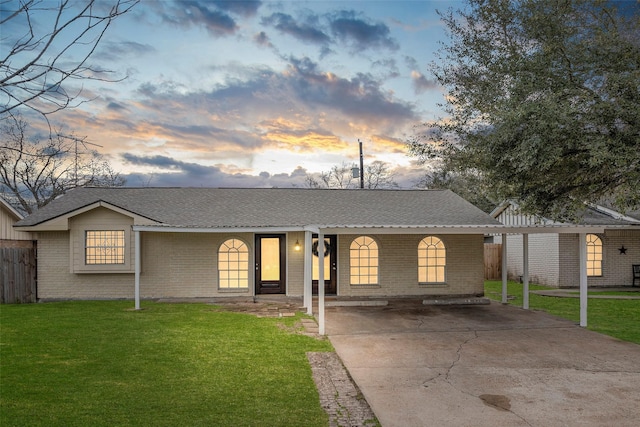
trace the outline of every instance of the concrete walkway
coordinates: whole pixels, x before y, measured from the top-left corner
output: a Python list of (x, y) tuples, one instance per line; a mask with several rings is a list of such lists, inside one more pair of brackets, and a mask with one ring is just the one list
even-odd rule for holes
[(395, 301), (383, 307), (331, 307), (326, 309), (326, 330), (338, 354), (383, 426), (592, 426), (637, 426), (640, 419), (640, 346), (586, 330), (571, 322), (542, 313), (494, 303), (475, 306), (423, 306), (421, 302)]
[[(588, 291), (588, 299), (640, 299), (640, 296), (636, 295), (640, 291), (640, 287), (621, 287), (619, 288), (589, 288)], [(545, 290), (536, 290), (530, 291), (531, 293), (543, 296), (573, 298), (579, 298), (579, 290), (573, 289), (547, 289)], [(616, 295), (598, 294), (598, 292), (611, 292), (630, 293), (627, 295), (624, 294), (620, 295)]]

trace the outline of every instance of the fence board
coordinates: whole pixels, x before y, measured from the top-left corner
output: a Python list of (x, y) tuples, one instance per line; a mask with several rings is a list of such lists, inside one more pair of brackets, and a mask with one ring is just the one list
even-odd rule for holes
[(501, 270), (502, 244), (494, 244), (484, 243), (484, 256), (485, 276), (485, 280), (497, 280), (501, 278)]
[(31, 248), (15, 247), (4, 247), (0, 248), (1, 273), (0, 274), (0, 304), (19, 303), (29, 303), (36, 302), (37, 297), (36, 286), (36, 250), (35, 245)]

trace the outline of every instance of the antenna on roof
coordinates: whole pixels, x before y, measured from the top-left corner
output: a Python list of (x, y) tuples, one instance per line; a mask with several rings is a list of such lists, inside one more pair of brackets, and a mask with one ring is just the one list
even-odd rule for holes
[(102, 148), (104, 146), (86, 141), (86, 137), (84, 138), (72, 137), (75, 144), (74, 171), (74, 186), (77, 187), (78, 185), (78, 160), (79, 158), (78, 143), (81, 143), (86, 150), (88, 145), (90, 145)]

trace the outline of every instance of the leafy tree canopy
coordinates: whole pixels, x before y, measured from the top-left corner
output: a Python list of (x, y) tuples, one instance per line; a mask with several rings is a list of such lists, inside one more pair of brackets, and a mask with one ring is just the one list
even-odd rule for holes
[(606, 199), (622, 211), (637, 208), (640, 201), (640, 3), (625, 3), (623, 12), (607, 1), (589, 0), (470, 0), (467, 8), (440, 14), (449, 31), (450, 41), (441, 48), (439, 60), (432, 65), (433, 74), (446, 90), (446, 111), (449, 116), (430, 125), (429, 135), (409, 142), (411, 152), (424, 161), (438, 157), (444, 160), (445, 169), (455, 171), (471, 171), (481, 177), (498, 197), (516, 199), (524, 211), (558, 219), (575, 219), (586, 202), (596, 202)]

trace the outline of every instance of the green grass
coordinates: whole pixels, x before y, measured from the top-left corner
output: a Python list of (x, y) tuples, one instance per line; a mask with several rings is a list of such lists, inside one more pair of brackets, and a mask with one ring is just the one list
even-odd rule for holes
[[(606, 299), (589, 298), (588, 302), (587, 315), (587, 328), (591, 330), (605, 334), (624, 340), (640, 344), (640, 300)], [(577, 322), (580, 320), (580, 303), (579, 298), (569, 298), (542, 296), (530, 293), (529, 304), (531, 309), (542, 310), (554, 315)], [(522, 284), (510, 281), (506, 284), (510, 304), (522, 307)], [(485, 286), (485, 295), (489, 298), (501, 302), (502, 281), (486, 281)], [(532, 284), (529, 290), (541, 290), (556, 289)], [(602, 291), (589, 294), (601, 295)]]
[(285, 331), (299, 318), (272, 319), (221, 311), (211, 305), (143, 303), (143, 311), (133, 311), (131, 301), (87, 301), (21, 305), (3, 305), (0, 310), (0, 426), (327, 426), (328, 417), (321, 407), (306, 356), (306, 351), (332, 351), (330, 342)]

